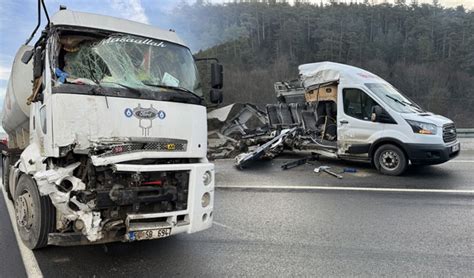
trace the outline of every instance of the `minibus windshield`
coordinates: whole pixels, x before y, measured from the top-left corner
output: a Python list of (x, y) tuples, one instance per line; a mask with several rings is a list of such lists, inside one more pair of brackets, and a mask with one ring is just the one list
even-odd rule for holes
[(424, 111), (420, 106), (403, 95), (399, 91), (389, 84), (383, 83), (366, 83), (365, 85), (376, 95), (381, 99), (389, 106), (396, 111), (402, 113), (419, 113)]

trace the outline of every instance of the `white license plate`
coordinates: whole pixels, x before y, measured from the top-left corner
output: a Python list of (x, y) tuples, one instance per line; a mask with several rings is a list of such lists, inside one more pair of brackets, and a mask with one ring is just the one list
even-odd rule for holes
[(452, 152), (460, 151), (459, 150), (460, 148), (460, 144), (455, 144), (457, 145), (452, 146)]
[(161, 228), (157, 229), (140, 231), (137, 231), (129, 232), (128, 236), (129, 240), (134, 241), (155, 239), (167, 237), (171, 235), (171, 228)]

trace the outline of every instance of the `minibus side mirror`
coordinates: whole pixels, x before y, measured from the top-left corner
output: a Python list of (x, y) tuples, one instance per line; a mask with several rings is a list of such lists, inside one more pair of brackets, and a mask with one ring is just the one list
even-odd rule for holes
[(383, 112), (383, 108), (378, 105), (376, 105), (372, 107), (371, 120), (372, 122), (376, 122), (380, 120), (380, 116), (381, 117)]
[(371, 120), (373, 122), (386, 123), (393, 124), (397, 124), (397, 123), (390, 115), (385, 109), (378, 105), (376, 105), (372, 107)]

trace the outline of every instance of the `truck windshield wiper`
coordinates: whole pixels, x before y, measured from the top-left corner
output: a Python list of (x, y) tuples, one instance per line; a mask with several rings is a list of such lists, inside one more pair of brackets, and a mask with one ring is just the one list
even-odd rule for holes
[(115, 84), (127, 89), (132, 92), (139, 96), (143, 95), (142, 94), (142, 92), (136, 88), (131, 87), (127, 85), (122, 84), (122, 83), (110, 81), (103, 81), (100, 83), (106, 83)]
[(182, 87), (165, 85), (155, 84), (150, 83), (146, 82), (141, 82), (145, 85), (153, 87), (168, 89), (177, 90), (191, 94), (197, 98), (201, 101), (203, 100), (203, 98), (197, 94), (190, 90)]

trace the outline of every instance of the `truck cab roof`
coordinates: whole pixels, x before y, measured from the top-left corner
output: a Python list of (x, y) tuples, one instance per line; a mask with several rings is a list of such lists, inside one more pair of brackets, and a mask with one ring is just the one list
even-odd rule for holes
[(58, 26), (73, 26), (96, 29), (104, 30), (141, 36), (143, 37), (162, 40), (188, 47), (180, 37), (173, 31), (164, 30), (150, 25), (124, 19), (114, 17), (74, 11), (68, 10), (61, 10), (52, 16), (51, 21), (52, 24)]
[(300, 65), (298, 68), (303, 85), (306, 89), (324, 84), (338, 81), (348, 84), (382, 83), (386, 83), (386, 81), (374, 74), (362, 69), (356, 67), (338, 63), (330, 62), (319, 62), (317, 63), (312, 63)]

